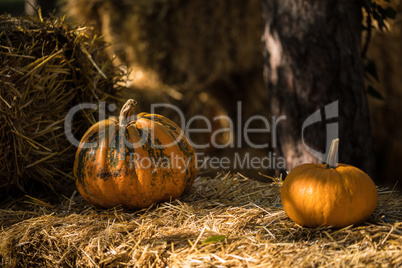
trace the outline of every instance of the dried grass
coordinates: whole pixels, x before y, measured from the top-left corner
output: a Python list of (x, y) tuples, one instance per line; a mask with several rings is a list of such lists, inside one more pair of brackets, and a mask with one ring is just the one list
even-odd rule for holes
[[(111, 95), (120, 87), (115, 84), (122, 78), (122, 74), (107, 57), (105, 50), (106, 44), (101, 38), (87, 35), (87, 27), (75, 27), (66, 23), (63, 18), (52, 17), (48, 19), (41, 19), (40, 12), (37, 19), (29, 17), (12, 18), (6, 15), (0, 16), (0, 160), (0, 200), (4, 197), (7, 190), (18, 187), (24, 190), (28, 190), (33, 181), (52, 189), (72, 182), (71, 177), (72, 165), (75, 149), (66, 138), (64, 128), (64, 120), (69, 110), (78, 103), (91, 102), (96, 104), (102, 100), (111, 100)], [(85, 114), (77, 114), (73, 122), (73, 130), (77, 138), (92, 124), (97, 120), (97, 111), (86, 110)]]
[(288, 219), (281, 206), (280, 197), (281, 180), (276, 180), (272, 183), (263, 183), (248, 179), (240, 175), (221, 174), (213, 178), (202, 177), (197, 179), (190, 194), (172, 202), (158, 205), (139, 211), (129, 211), (118, 208), (107, 210), (97, 210), (86, 204), (80, 196), (64, 197), (62, 203), (54, 204), (30, 197), (19, 200), (4, 207), (1, 212), (2, 228), (0, 235), (0, 248), (1, 264), (8, 267), (165, 267), (271, 267), (318, 267), (397, 267), (402, 265), (402, 197), (399, 193), (379, 188), (379, 201), (377, 209), (368, 222), (358, 227), (348, 227), (338, 230), (327, 228), (302, 228)]

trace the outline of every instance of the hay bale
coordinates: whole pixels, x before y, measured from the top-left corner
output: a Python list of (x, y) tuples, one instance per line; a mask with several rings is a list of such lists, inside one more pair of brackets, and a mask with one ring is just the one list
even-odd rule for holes
[(402, 194), (380, 188), (378, 207), (369, 221), (360, 226), (354, 227), (350, 226), (339, 230), (328, 228), (302, 228), (289, 219), (281, 207), (280, 194), (281, 182), (278, 178), (272, 183), (263, 183), (248, 179), (240, 175), (219, 174), (214, 178), (198, 177), (190, 193), (178, 200), (161, 204), (139, 211), (129, 211), (118, 208), (107, 210), (98, 210), (85, 204), (80, 196), (64, 197), (61, 203), (53, 203), (28, 197), (4, 208), (0, 217), (4, 224), (4, 229), (0, 230), (0, 257), (4, 266), (13, 267), (192, 267), (397, 267), (402, 266)]
[[(61, 18), (53, 17), (45, 20), (27, 17), (13, 18), (3, 14), (0, 18), (0, 119), (0, 197), (4, 197), (7, 190), (18, 188), (28, 190), (32, 183), (52, 189), (62, 186), (64, 189), (73, 183), (71, 174), (74, 154), (76, 149), (66, 138), (64, 127), (64, 120), (68, 112), (74, 105), (85, 102), (97, 103), (102, 100), (110, 100), (109, 96), (119, 88), (113, 85), (122, 75), (113, 65), (104, 52), (106, 45), (101, 38), (88, 36), (85, 27), (71, 27)], [(85, 110), (85, 114), (81, 113), (74, 117), (73, 129), (75, 135), (78, 139), (88, 127), (97, 120), (97, 111)]]

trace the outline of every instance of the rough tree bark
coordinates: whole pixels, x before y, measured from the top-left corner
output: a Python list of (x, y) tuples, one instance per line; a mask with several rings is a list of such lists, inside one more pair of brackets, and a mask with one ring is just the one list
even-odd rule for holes
[[(364, 85), (363, 68), (361, 56), (361, 8), (358, 1), (338, 0), (263, 0), (265, 27), (264, 36), (265, 76), (269, 97), (271, 114), (276, 117), (286, 116), (286, 119), (279, 122), (277, 128), (277, 145), (274, 149), (281, 155), (285, 157), (288, 171), (303, 162), (322, 162), (310, 153), (303, 144), (302, 137), (302, 130), (303, 122), (318, 109), (323, 109), (328, 104), (338, 100), (339, 116), (335, 118), (339, 125), (340, 151), (339, 162), (352, 164), (373, 175), (374, 165), (367, 104)], [(304, 143), (317, 151), (326, 152), (326, 128), (325, 113), (321, 112), (322, 121), (305, 128), (304, 133)]]

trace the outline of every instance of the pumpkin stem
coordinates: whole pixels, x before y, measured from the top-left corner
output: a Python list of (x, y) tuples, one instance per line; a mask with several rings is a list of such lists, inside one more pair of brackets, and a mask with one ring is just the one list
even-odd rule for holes
[(339, 138), (335, 138), (337, 139), (333, 139), (331, 143), (330, 149), (327, 156), (327, 168), (336, 168), (337, 164), (338, 153), (339, 145)]
[(120, 127), (124, 127), (126, 126), (128, 122), (126, 122), (128, 118), (129, 118), (135, 115), (135, 106), (137, 105), (137, 101), (133, 100), (134, 99), (129, 99), (123, 106), (120, 112), (119, 119), (119, 125)]

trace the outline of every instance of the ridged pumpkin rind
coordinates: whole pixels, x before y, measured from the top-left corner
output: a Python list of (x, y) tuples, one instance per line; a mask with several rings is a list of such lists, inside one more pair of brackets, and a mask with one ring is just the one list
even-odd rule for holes
[(285, 211), (289, 218), (300, 225), (308, 227), (329, 226), (340, 228), (350, 225), (360, 224), (369, 218), (376, 208), (378, 196), (376, 186), (369, 176), (361, 170), (353, 166), (342, 164), (338, 164), (336, 168), (329, 168), (324, 164), (303, 164), (293, 169), (285, 179), (281, 191), (282, 204)]
[[(118, 120), (114, 118), (95, 123), (84, 135), (76, 153), (74, 167), (74, 174), (78, 191), (86, 201), (96, 206), (109, 208), (119, 205), (133, 209), (146, 208), (152, 204), (176, 199), (191, 188), (197, 173), (195, 155), (194, 151), (181, 130), (174, 122), (160, 115), (141, 113), (134, 122), (128, 124), (124, 129), (123, 134), (119, 138), (119, 127)], [(128, 143), (139, 145), (132, 148), (128, 145), (123, 146), (123, 135)], [(84, 145), (89, 143), (95, 143), (87, 148)], [(176, 158), (177, 162), (168, 164)]]

